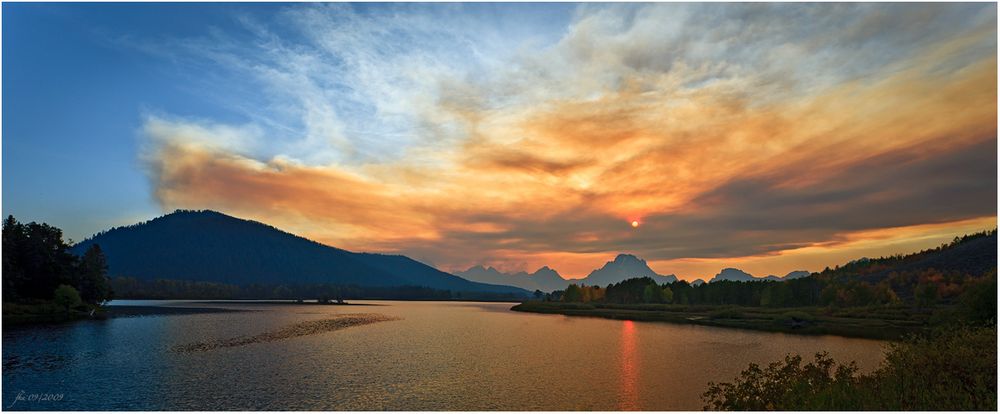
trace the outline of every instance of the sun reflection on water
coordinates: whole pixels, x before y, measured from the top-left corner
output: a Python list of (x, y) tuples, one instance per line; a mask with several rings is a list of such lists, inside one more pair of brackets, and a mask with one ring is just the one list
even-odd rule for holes
[(621, 347), (621, 371), (620, 376), (621, 388), (619, 409), (623, 411), (636, 410), (640, 410), (638, 394), (639, 392), (638, 375), (638, 350), (635, 331), (635, 323), (632, 321), (624, 321), (622, 326)]

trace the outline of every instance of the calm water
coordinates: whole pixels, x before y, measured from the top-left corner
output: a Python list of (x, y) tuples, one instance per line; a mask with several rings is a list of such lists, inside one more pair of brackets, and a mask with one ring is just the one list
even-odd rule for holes
[[(708, 381), (729, 381), (751, 362), (762, 363), (779, 359), (789, 352), (808, 354), (827, 349), (838, 360), (857, 360), (863, 369), (871, 369), (881, 360), (881, 342), (872, 340), (803, 336), (717, 328), (511, 312), (509, 303), (397, 302), (365, 302), (381, 306), (324, 306), (158, 302), (159, 306), (219, 307), (254, 310), (250, 312), (131, 317), (53, 326), (3, 329), (3, 405), (4, 409), (93, 410), (240, 410), (577, 410), (698, 410)], [(193, 353), (177, 353), (170, 349), (176, 345), (259, 334), (333, 313), (382, 313), (403, 319), (278, 341)], [(14, 401), (19, 391), (25, 394), (62, 394), (61, 402)]]

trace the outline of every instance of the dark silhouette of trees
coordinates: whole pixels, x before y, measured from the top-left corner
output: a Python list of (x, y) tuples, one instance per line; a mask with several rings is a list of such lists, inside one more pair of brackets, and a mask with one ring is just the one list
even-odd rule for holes
[(574, 283), (569, 285), (565, 291), (563, 297), (563, 301), (568, 302), (583, 302), (583, 296), (580, 287)]
[(772, 307), (776, 308), (818, 306), (851, 307), (907, 303), (924, 309), (940, 303), (951, 304), (961, 302), (969, 304), (964, 312), (974, 314), (973, 308), (983, 311), (973, 319), (982, 320), (996, 311), (996, 289), (989, 289), (990, 283), (995, 287), (996, 269), (996, 230), (956, 238), (953, 242), (938, 247), (908, 255), (898, 255), (875, 259), (862, 259), (802, 278), (779, 281), (751, 281), (741, 282), (725, 280), (693, 286), (684, 280), (658, 286), (652, 278), (635, 278), (608, 285), (601, 300), (586, 289), (600, 289), (596, 287), (570, 286), (562, 297), (564, 302), (600, 302), (616, 304), (669, 303), (683, 305), (730, 305)]
[[(65, 286), (74, 290), (84, 303), (99, 304), (109, 299), (111, 294), (106, 275), (106, 263), (99, 247), (89, 250), (82, 259), (72, 254), (69, 245), (63, 241), (61, 230), (48, 224), (31, 222), (26, 224), (18, 222), (13, 216), (9, 216), (4, 220), (2, 229), (4, 301), (52, 300), (57, 287)], [(63, 299), (67, 298), (67, 290), (62, 288)]]
[(112, 297), (111, 285), (107, 275), (108, 268), (105, 255), (98, 244), (93, 244), (85, 253), (80, 261), (79, 268), (77, 274), (78, 278), (77, 285), (79, 288), (82, 300), (89, 303), (101, 304)]
[(997, 279), (996, 270), (985, 279), (974, 282), (963, 292), (959, 298), (959, 319), (963, 320), (970, 324), (984, 326), (991, 325), (995, 325), (996, 321), (998, 305), (997, 298)]

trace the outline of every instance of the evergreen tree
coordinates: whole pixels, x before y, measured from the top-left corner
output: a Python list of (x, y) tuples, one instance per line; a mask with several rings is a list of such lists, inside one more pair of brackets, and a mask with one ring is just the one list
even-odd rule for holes
[(78, 279), (77, 285), (81, 295), (82, 300), (87, 303), (96, 304), (102, 304), (113, 297), (110, 282), (107, 276), (107, 270), (108, 268), (105, 255), (98, 244), (93, 244), (85, 253), (80, 263), (77, 275)]
[(567, 288), (563, 297), (564, 302), (579, 302), (583, 300), (581, 288), (578, 285), (574, 284), (570, 284)]

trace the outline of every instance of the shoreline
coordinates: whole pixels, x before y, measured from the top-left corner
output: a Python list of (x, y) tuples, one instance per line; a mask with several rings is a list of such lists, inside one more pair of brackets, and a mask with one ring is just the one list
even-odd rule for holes
[[(557, 314), (574, 317), (594, 317), (608, 319), (698, 325), (804, 335), (831, 335), (856, 338), (896, 341), (912, 333), (921, 333), (928, 329), (925, 318), (915, 317), (896, 319), (873, 317), (869, 315), (862, 317), (845, 317), (825, 308), (790, 308), (780, 309), (727, 306), (699, 306), (665, 305), (653, 306), (633, 305), (595, 304), (548, 302), (525, 302), (511, 307), (511, 311), (546, 314)], [(844, 313), (863, 310), (844, 309), (839, 312)]]

